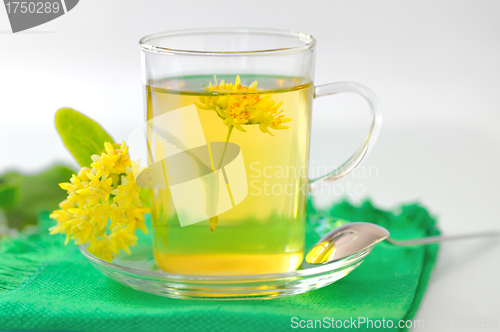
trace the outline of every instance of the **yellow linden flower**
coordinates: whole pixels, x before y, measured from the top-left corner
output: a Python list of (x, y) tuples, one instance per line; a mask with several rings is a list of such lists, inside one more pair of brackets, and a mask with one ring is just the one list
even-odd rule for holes
[(111, 169), (114, 167), (116, 159), (119, 157), (115, 155), (109, 155), (103, 152), (101, 156), (96, 155), (92, 155), (92, 160), (94, 161), (91, 165), (92, 169), (95, 170), (97, 178), (98, 177), (103, 176), (104, 178), (108, 178), (111, 172)]
[(110, 143), (106, 142), (105, 145), (105, 149), (107, 153), (114, 161), (114, 165), (111, 167), (110, 172), (116, 174), (126, 173), (128, 167), (131, 167), (130, 157), (128, 153), (128, 148), (123, 141), (119, 149), (115, 149)]
[(124, 209), (123, 208), (117, 209), (116, 208), (110, 216), (111, 223), (109, 227), (112, 229), (116, 227), (131, 227), (135, 229), (141, 229), (145, 234), (149, 234), (147, 228), (145, 225), (145, 219), (143, 215), (147, 211), (144, 209), (140, 209), (132, 207)]
[(269, 129), (286, 129), (290, 128), (281, 124), (292, 120), (284, 117), (279, 110), (283, 102), (277, 104), (267, 96), (263, 96), (257, 93), (263, 91), (256, 88), (258, 83), (257, 81), (252, 82), (249, 87), (242, 86), (239, 74), (235, 83), (225, 83), (223, 79), (220, 84), (214, 85), (209, 81), (208, 91), (228, 93), (220, 96), (208, 97), (199, 97), (200, 103), (195, 103), (200, 109), (207, 110), (214, 110), (217, 114), (229, 128), (233, 127), (243, 132), (247, 131), (241, 125), (259, 124), (259, 128), (262, 132), (267, 133), (273, 136)]
[(139, 188), (134, 180), (133, 174), (130, 169), (127, 176), (121, 176), (121, 184), (117, 188), (112, 191), (112, 194), (116, 196), (112, 199), (122, 208), (127, 208), (134, 203), (141, 208), (142, 204), (139, 198)]
[(104, 230), (108, 223), (109, 215), (111, 211), (112, 207), (109, 203), (110, 202), (105, 202), (96, 205), (92, 207), (92, 218), (90, 221), (91, 224), (99, 230)]
[(283, 114), (281, 114), (283, 110), (279, 111), (279, 108), (282, 106), (283, 102), (276, 104), (272, 99), (271, 101), (270, 96), (263, 97), (253, 112), (250, 121), (253, 124), (259, 124), (259, 129), (264, 133), (268, 133), (273, 136), (274, 136), (269, 130), (269, 128), (278, 129), (289, 129), (289, 126), (283, 126), (282, 123), (289, 122), (292, 120), (289, 118), (285, 118)]
[(109, 247), (113, 254), (118, 254), (120, 249), (124, 250), (127, 254), (131, 254), (129, 247), (137, 245), (137, 238), (134, 234), (134, 228), (130, 227), (124, 227), (126, 228), (121, 228), (114, 231), (108, 236), (109, 240)]
[[(252, 82), (248, 87), (241, 85), (241, 79), (237, 74), (235, 83), (225, 83), (224, 79), (221, 82), (214, 85), (210, 82), (206, 90), (218, 93), (213, 96), (205, 96), (199, 97), (200, 103), (195, 103), (198, 108), (205, 110), (214, 111), (223, 121), (228, 128), (225, 145), (222, 152), (217, 168), (221, 167), (224, 156), (233, 128), (246, 133), (246, 131), (242, 126), (247, 125), (258, 124), (261, 131), (274, 136), (269, 129), (286, 129), (290, 128), (281, 124), (291, 121), (291, 118), (285, 118), (283, 114), (283, 110), (279, 110), (283, 103), (281, 102), (277, 104), (272, 100), (270, 95), (266, 95), (260, 94), (264, 91), (257, 89), (257, 81)], [(209, 228), (213, 232), (218, 223), (218, 217), (216, 216), (209, 219)]]
[(82, 185), (82, 181), (77, 175), (73, 174), (70, 180), (70, 183), (60, 183), (59, 185), (62, 189), (67, 190), (67, 193), (70, 194), (77, 191), (77, 190), (82, 189), (85, 187)]
[(91, 210), (89, 209), (84, 210), (76, 207), (72, 207), (64, 210), (57, 210), (53, 212), (50, 216), (52, 219), (56, 220), (58, 224), (50, 229), (50, 234), (55, 234), (59, 233), (66, 234), (66, 239), (65, 244), (67, 244), (72, 236), (75, 240), (75, 242), (80, 242), (82, 238), (88, 238), (89, 234), (88, 223), (92, 217)]
[(75, 204), (79, 203), (83, 204), (85, 202), (85, 198), (80, 195), (77, 194), (77, 191), (85, 188), (86, 184), (86, 182), (81, 180), (83, 179), (73, 173), (69, 183), (60, 183), (59, 185), (62, 189), (66, 190), (69, 195), (68, 196), (68, 202), (71, 204)]
[(93, 206), (100, 201), (106, 202), (109, 198), (112, 191), (113, 190), (112, 183), (113, 182), (111, 178), (106, 179), (104, 178), (101, 179), (95, 174), (91, 171), (86, 173), (90, 180), (86, 188), (77, 190), (76, 193), (80, 195), (86, 196), (88, 206)]
[(87, 251), (104, 260), (111, 261), (120, 250), (130, 254), (130, 246), (136, 245), (135, 229), (141, 229), (144, 233), (148, 232), (143, 214), (150, 211), (142, 207), (139, 197), (140, 189), (135, 182), (133, 175), (127, 146), (124, 141), (117, 150), (107, 141), (104, 145), (105, 152), (101, 156), (93, 155), (91, 169), (83, 167), (77, 175), (73, 174), (69, 182), (60, 184), (61, 188), (67, 191), (69, 197), (59, 204), (60, 209), (53, 212), (50, 216), (58, 224), (50, 229), (51, 234), (61, 233), (66, 235), (66, 244), (72, 238), (76, 244), (89, 243)]
[[(283, 102), (277, 104), (272, 100), (270, 95), (266, 95), (260, 94), (264, 91), (257, 89), (257, 81), (252, 82), (248, 87), (241, 85), (240, 75), (237, 75), (235, 83), (227, 83), (223, 80), (218, 84), (212, 85), (211, 81), (205, 90), (221, 93), (213, 96), (205, 96), (199, 97), (200, 103), (194, 103), (197, 107), (204, 110), (215, 111), (217, 115), (221, 118), (228, 129), (226, 140), (217, 168), (221, 167), (224, 156), (233, 128), (246, 132), (243, 125), (259, 125), (259, 129), (263, 132), (274, 136), (269, 129), (288, 129), (289, 127), (281, 124), (291, 121), (292, 119), (283, 117), (283, 110), (279, 110)], [(209, 219), (209, 228), (213, 233), (218, 223), (218, 217), (216, 216)]]

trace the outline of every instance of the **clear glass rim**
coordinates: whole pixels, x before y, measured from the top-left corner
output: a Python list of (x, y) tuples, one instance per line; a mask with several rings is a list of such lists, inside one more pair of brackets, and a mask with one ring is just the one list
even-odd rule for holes
[[(162, 32), (148, 35), (140, 39), (139, 42), (141, 49), (146, 52), (175, 55), (196, 55), (200, 56), (207, 55), (229, 55), (233, 56), (238, 55), (265, 55), (303, 52), (314, 48), (316, 44), (316, 39), (312, 36), (308, 34), (293, 31), (276, 29), (248, 28), (205, 28), (203, 29), (187, 29)], [(268, 49), (243, 51), (216, 51), (218, 52), (199, 50), (188, 50), (176, 49), (158, 46), (152, 43), (155, 39), (164, 37), (189, 35), (198, 34), (213, 34), (215, 33), (244, 33), (257, 35), (260, 34), (272, 35), (284, 37), (291, 37), (302, 42), (303, 44), (289, 47)]]

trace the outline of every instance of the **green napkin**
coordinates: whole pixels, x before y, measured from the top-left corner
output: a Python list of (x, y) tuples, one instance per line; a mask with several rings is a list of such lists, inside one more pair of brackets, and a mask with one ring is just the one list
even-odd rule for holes
[[(438, 245), (432, 245), (410, 248), (399, 248), (385, 242), (378, 244), (360, 267), (341, 280), (325, 288), (294, 296), (270, 300), (248, 301), (210, 301), (170, 299), (133, 290), (103, 276), (80, 254), (74, 245), (62, 246), (61, 237), (49, 236), (45, 232), (23, 239), (3, 240), (0, 244), (0, 330), (104, 331), (108, 332), (119, 331), (192, 331), (197, 330), (220, 331), (291, 331), (293, 327), (322, 324), (324, 328), (339, 321), (349, 320), (347, 330), (385, 330), (376, 326), (391, 321), (394, 327), (391, 331), (404, 330), (396, 327), (400, 320), (409, 320), (414, 317), (423, 295), (437, 255)], [(369, 201), (357, 207), (343, 201), (324, 211), (317, 211), (309, 204), (308, 211), (307, 246), (312, 245), (323, 234), (337, 225), (335, 217), (353, 221), (364, 221), (376, 223), (389, 229), (395, 239), (408, 239), (439, 234), (434, 220), (423, 207), (416, 205), (407, 205), (391, 212), (376, 209)], [(51, 222), (45, 213), (39, 221), (45, 230)], [(364, 317), (367, 323), (359, 324), (358, 317)], [(355, 325), (350, 325), (351, 317)]]

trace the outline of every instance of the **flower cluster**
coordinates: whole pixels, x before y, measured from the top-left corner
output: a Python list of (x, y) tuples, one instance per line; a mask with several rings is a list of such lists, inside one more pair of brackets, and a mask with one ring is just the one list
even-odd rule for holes
[(140, 229), (144, 232), (148, 233), (143, 215), (148, 209), (143, 208), (139, 197), (140, 189), (135, 182), (127, 147), (124, 142), (116, 149), (107, 141), (104, 145), (105, 151), (99, 156), (93, 154), (91, 168), (83, 167), (77, 175), (73, 174), (70, 182), (59, 184), (61, 188), (67, 191), (69, 197), (59, 204), (60, 209), (53, 212), (50, 217), (57, 221), (57, 225), (50, 229), (50, 234), (66, 233), (66, 244), (72, 238), (76, 244), (89, 243), (88, 251), (103, 260), (110, 261), (121, 249), (130, 255), (130, 246), (136, 245), (135, 229)]
[(286, 129), (290, 128), (281, 124), (292, 120), (285, 117), (279, 109), (283, 103), (276, 103), (272, 100), (270, 95), (265, 95), (259, 94), (260, 90), (257, 89), (257, 80), (247, 87), (241, 85), (241, 81), (238, 74), (234, 83), (225, 83), (223, 79), (220, 84), (214, 85), (210, 82), (206, 90), (221, 93), (221, 95), (212, 97), (203, 96), (199, 98), (200, 102), (195, 104), (200, 108), (204, 110), (214, 110), (229, 128), (233, 127), (243, 132), (247, 131), (241, 125), (258, 124), (260, 130), (264, 133), (268, 133), (272, 136), (274, 136), (268, 129)]

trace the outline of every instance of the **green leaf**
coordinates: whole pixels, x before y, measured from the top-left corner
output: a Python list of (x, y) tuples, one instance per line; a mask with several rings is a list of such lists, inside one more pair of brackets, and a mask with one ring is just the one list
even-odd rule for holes
[(37, 220), (37, 214), (42, 211), (51, 211), (58, 208), (58, 204), (66, 198), (66, 192), (59, 187), (57, 183), (68, 182), (72, 175), (75, 171), (67, 167), (61, 165), (57, 165), (43, 172), (33, 175), (27, 175), (15, 172), (9, 172), (0, 177), (0, 182), (5, 183), (16, 184), (18, 193), (10, 192), (10, 195), (20, 195), (16, 198), (8, 196), (10, 200), (16, 201), (12, 206), (3, 208), (5, 212), (10, 227), (21, 228), (28, 224), (36, 224)]
[(83, 167), (89, 167), (92, 161), (91, 156), (95, 154), (100, 155), (104, 148), (104, 142), (108, 142), (114, 145), (114, 142), (110, 135), (96, 122), (82, 114), (70, 108), (62, 108), (57, 111), (55, 118), (55, 125), (65, 145), (79, 164)]
[(20, 199), (21, 197), (20, 187), (19, 183), (11, 182), (5, 182), (1, 181), (0, 184), (0, 208), (5, 209), (13, 208)]

